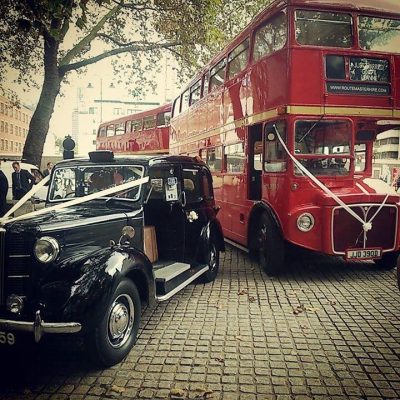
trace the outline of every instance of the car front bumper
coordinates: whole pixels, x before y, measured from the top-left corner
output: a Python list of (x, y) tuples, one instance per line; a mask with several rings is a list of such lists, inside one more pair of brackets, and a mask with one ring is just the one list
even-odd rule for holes
[(80, 323), (74, 322), (44, 322), (41, 317), (40, 311), (36, 311), (35, 318), (34, 322), (22, 321), (8, 320), (4, 319), (0, 319), (0, 329), (5, 330), (29, 332), (33, 332), (34, 336), (35, 342), (39, 342), (44, 333), (75, 333), (80, 332), (82, 327)]

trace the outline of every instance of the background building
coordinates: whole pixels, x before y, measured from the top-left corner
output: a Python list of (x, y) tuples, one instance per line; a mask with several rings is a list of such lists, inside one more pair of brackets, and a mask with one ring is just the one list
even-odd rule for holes
[(374, 144), (374, 151), (373, 174), (373, 178), (379, 178), (391, 185), (394, 186), (398, 177), (400, 176), (400, 129), (392, 129), (387, 131), (386, 131), (379, 134)]
[(29, 124), (33, 113), (31, 109), (24, 105), (22, 105), (18, 108), (11, 103), (6, 97), (0, 95), (0, 158), (5, 159), (21, 159), (24, 146), (29, 127)]
[(79, 87), (77, 90), (76, 106), (72, 114), (72, 129), (71, 136), (76, 144), (76, 155), (87, 155), (88, 152), (95, 150), (97, 130), (101, 122), (108, 121), (156, 107), (161, 104), (156, 101), (133, 101), (129, 98), (128, 91), (114, 86), (113, 82), (107, 86), (102, 79), (97, 85), (90, 83), (85, 87)]

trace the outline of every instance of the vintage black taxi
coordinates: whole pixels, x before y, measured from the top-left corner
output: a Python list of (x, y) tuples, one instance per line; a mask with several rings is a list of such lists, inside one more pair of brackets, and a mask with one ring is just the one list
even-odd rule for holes
[(223, 236), (214, 201), (211, 175), (207, 167), (201, 160), (184, 156), (136, 156), (116, 158), (111, 151), (89, 153), (90, 158), (62, 161), (53, 168), (45, 208), (24, 216), (2, 221), (0, 228), (0, 346), (18, 345), (19, 335), (33, 336), (37, 343), (44, 334), (67, 334), (82, 335), (87, 349), (96, 360), (106, 367), (120, 362), (129, 352), (136, 340), (142, 309), (168, 299), (196, 279), (209, 282), (215, 279), (219, 264), (219, 252), (224, 250)]

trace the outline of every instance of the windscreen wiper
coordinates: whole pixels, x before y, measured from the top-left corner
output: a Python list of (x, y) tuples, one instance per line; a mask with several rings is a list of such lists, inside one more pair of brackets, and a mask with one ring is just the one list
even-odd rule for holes
[(299, 143), (303, 141), (308, 135), (321, 121), (325, 116), (325, 114), (323, 114), (320, 118), (320, 119), (315, 122), (310, 128), (301, 138), (298, 142)]

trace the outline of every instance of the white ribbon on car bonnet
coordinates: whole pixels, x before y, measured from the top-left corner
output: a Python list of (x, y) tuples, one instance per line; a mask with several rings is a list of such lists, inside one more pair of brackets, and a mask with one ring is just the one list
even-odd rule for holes
[(38, 183), (33, 186), (31, 190), (24, 195), (2, 218), (0, 218), (0, 221), (7, 218), (13, 213), (21, 207), (25, 202), (36, 194), (42, 187), (46, 185), (50, 178), (50, 174), (44, 178)]
[(358, 215), (345, 203), (319, 180), (290, 153), (286, 145), (281, 137), (277, 128), (274, 123), (274, 128), (277, 135), (278, 139), (286, 152), (292, 160), (298, 169), (318, 186), (322, 190), (331, 197), (351, 215), (362, 224), (364, 232), (367, 232), (372, 229), (372, 221), (380, 211), (386, 202), (389, 196), (389, 193), (387, 194), (377, 210), (374, 214), (369, 220), (370, 221), (365, 221)]
[[(124, 191), (148, 182), (149, 176), (142, 178), (103, 190), (94, 193), (52, 206), (44, 208), (40, 210), (34, 211), (14, 218), (8, 219), (6, 218), (10, 215), (11, 211), (13, 212), (23, 204), (23, 200), (25, 199), (25, 201), (32, 196), (32, 192), (35, 194), (37, 190), (28, 192), (4, 217), (0, 219), (0, 225), (16, 221), (30, 218), (36, 216), (45, 214), (49, 212), (58, 211), (68, 207), (76, 205), (92, 200), (119, 192)], [(43, 182), (41, 181), (38, 185)]]

